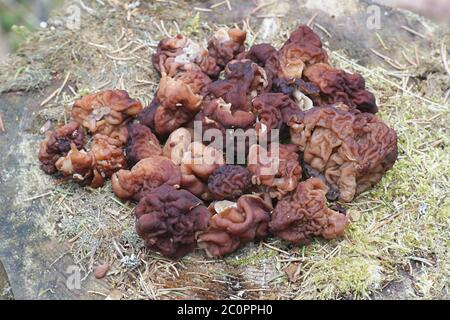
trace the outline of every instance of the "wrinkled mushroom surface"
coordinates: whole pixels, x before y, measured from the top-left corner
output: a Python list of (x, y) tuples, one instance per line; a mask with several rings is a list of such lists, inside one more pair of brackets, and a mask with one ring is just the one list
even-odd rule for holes
[(208, 87), (209, 92), (216, 98), (223, 98), (224, 101), (231, 104), (233, 109), (237, 109), (245, 111), (249, 111), (251, 108), (251, 99), (258, 95), (260, 93), (267, 90), (269, 83), (265, 70), (250, 60), (245, 59), (243, 60), (233, 60), (228, 63), (225, 69), (224, 80), (218, 80), (210, 84)]
[(285, 197), (278, 202), (272, 213), (272, 218), (269, 224), (269, 228), (270, 232), (284, 240), (297, 244), (305, 244), (309, 242), (311, 237), (320, 236), (326, 239), (330, 239), (335, 238), (343, 234), (349, 222), (348, 218), (343, 214), (327, 207), (325, 195), (327, 191), (326, 185), (318, 178), (311, 178), (300, 183), (295, 192)]
[(149, 157), (155, 155), (162, 155), (162, 150), (158, 138), (153, 134), (149, 128), (143, 125), (139, 124), (131, 124), (128, 128), (128, 140), (126, 148), (126, 154), (128, 165), (132, 166), (141, 160)]
[(52, 132), (48, 132), (45, 139), (41, 143), (38, 158), (41, 163), (41, 167), (43, 171), (49, 174), (56, 172), (55, 164), (58, 159), (66, 155), (71, 149), (71, 144), (74, 144), (75, 148), (79, 150), (83, 148), (86, 142), (86, 139), (83, 130), (78, 122), (72, 121)]
[(161, 74), (165, 74), (172, 77), (181, 72), (193, 70), (205, 72), (209, 76), (216, 77), (220, 72), (220, 68), (217, 64), (215, 59), (209, 55), (207, 50), (197, 43), (182, 35), (177, 35), (177, 36), (161, 40), (158, 45), (156, 53), (152, 57), (152, 62), (154, 66)]
[(250, 189), (251, 185), (251, 174), (245, 167), (237, 165), (225, 165), (215, 170), (208, 178), (208, 189), (212, 197), (216, 200), (234, 199), (240, 196), (245, 193)]
[(71, 112), (71, 117), (76, 121), (80, 123), (89, 130), (92, 134), (99, 133), (106, 135), (109, 135), (130, 117), (135, 117), (142, 109), (141, 103), (137, 100), (131, 99), (126, 91), (122, 90), (105, 90), (99, 92), (87, 95), (76, 101), (75, 102)]
[(241, 30), (237, 28), (225, 29), (221, 28), (208, 40), (208, 51), (210, 56), (214, 58), (219, 66), (224, 67), (230, 61), (236, 58), (238, 54), (244, 51), (244, 44), (246, 37), (246, 32)]
[(181, 173), (179, 167), (174, 164), (170, 159), (162, 156), (151, 156), (140, 161), (130, 170), (120, 170), (112, 176), (112, 188), (116, 196), (124, 200), (129, 200), (127, 199), (138, 201), (147, 193), (155, 188), (165, 184), (172, 186), (179, 186), (181, 181)]
[(122, 143), (118, 140), (101, 134), (97, 134), (93, 137), (93, 141), (90, 151), (78, 150), (73, 143), (70, 152), (64, 157), (59, 158), (55, 165), (58, 170), (65, 176), (71, 176), (74, 180), (83, 185), (88, 185), (94, 188), (103, 186), (106, 179), (112, 176), (113, 173), (123, 168), (126, 168), (126, 162), (122, 148)]
[(320, 95), (313, 97), (315, 105), (335, 104), (336, 103), (341, 102), (353, 108), (356, 108), (364, 112), (376, 113), (378, 109), (374, 95), (365, 89), (365, 80), (360, 74), (351, 74), (339, 69), (336, 69), (324, 63), (318, 63), (307, 68), (304, 73), (305, 78), (320, 89)]
[(204, 230), (207, 228), (210, 215), (208, 209), (204, 206), (202, 201), (186, 190), (179, 190), (167, 185), (164, 185), (154, 189), (143, 197), (139, 202), (135, 210), (136, 219), (136, 229), (138, 234), (144, 241), (146, 247), (150, 250), (159, 252), (165, 256), (176, 258), (180, 258), (194, 250), (196, 246), (195, 234)]
[(225, 206), (215, 205), (218, 210), (210, 219), (209, 227), (206, 231), (198, 233), (197, 238), (199, 247), (205, 250), (208, 255), (212, 257), (220, 257), (235, 251), (240, 245), (251, 241), (263, 239), (266, 235), (272, 207), (257, 196), (248, 195), (244, 195), (240, 197), (235, 205)]
[(302, 176), (302, 169), (299, 162), (298, 146), (291, 144), (282, 144), (272, 143), (269, 147), (268, 151), (259, 145), (256, 144), (250, 147), (248, 158), (248, 169), (252, 175), (252, 183), (258, 186), (265, 187), (271, 197), (280, 199), (289, 192), (295, 190)]
[(339, 199), (346, 202), (350, 201), (358, 194), (377, 183), (381, 179), (385, 172), (391, 168), (397, 159), (397, 137), (395, 131), (382, 122), (377, 116), (369, 113), (362, 113), (357, 110), (345, 110), (330, 106), (326, 107), (317, 107), (307, 111), (300, 117), (290, 122), (291, 140), (299, 146), (304, 155), (304, 162), (325, 176), (327, 182), (339, 191)]
[(189, 82), (189, 83), (184, 82), (183, 79), (171, 78), (167, 76), (162, 76), (157, 93), (157, 99), (160, 105), (156, 109), (154, 115), (154, 120), (155, 131), (160, 135), (169, 134), (193, 118), (200, 109), (203, 98), (198, 90), (200, 88), (197, 84)]
[(204, 199), (210, 198), (208, 187), (208, 179), (211, 174), (225, 163), (222, 152), (212, 147), (203, 145), (202, 143), (194, 141), (189, 145), (182, 158), (180, 167), (181, 173), (181, 187), (189, 191), (195, 195)]

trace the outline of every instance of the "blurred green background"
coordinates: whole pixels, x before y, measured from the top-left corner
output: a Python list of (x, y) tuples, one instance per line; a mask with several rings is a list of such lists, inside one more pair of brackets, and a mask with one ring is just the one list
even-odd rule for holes
[(50, 12), (58, 6), (62, 4), (64, 0), (0, 0), (0, 60), (5, 58), (9, 52), (14, 52), (29, 32), (40, 27), (41, 23), (47, 21)]

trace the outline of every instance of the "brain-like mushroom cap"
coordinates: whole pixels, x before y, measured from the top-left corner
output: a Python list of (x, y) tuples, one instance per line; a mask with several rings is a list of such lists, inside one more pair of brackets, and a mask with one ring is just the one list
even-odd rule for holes
[(214, 99), (205, 103), (201, 112), (199, 116), (203, 122), (215, 122), (218, 128), (222, 128), (226, 129), (233, 128), (239, 128), (246, 129), (252, 127), (256, 120), (256, 116), (250, 111), (240, 110), (232, 110), (232, 103), (226, 103), (223, 99), (219, 98), (220, 99)]
[(201, 71), (210, 76), (217, 76), (220, 72), (220, 67), (216, 65), (216, 60), (212, 57), (208, 55), (208, 51), (197, 43), (182, 35), (178, 35), (174, 37), (161, 40), (157, 48), (157, 52), (152, 57), (152, 62), (155, 68), (160, 72), (172, 77), (181, 72), (193, 70)]
[(302, 169), (299, 162), (298, 147), (292, 144), (284, 144), (272, 143), (269, 147), (268, 151), (259, 145), (251, 145), (248, 157), (248, 169), (252, 175), (252, 181), (255, 185), (267, 187), (269, 194), (271, 197), (280, 199), (289, 192), (295, 190), (302, 175)]
[(301, 78), (305, 65), (304, 61), (302, 59), (302, 52), (294, 42), (290, 44), (286, 45), (281, 49), (272, 55), (266, 62), (265, 67), (268, 72), (272, 78), (293, 79)]
[(151, 131), (148, 127), (140, 124), (131, 124), (128, 128), (128, 140), (126, 150), (126, 154), (128, 165), (132, 166), (141, 160), (149, 157), (155, 155), (162, 155), (162, 150), (159, 141), (155, 135)]
[(251, 186), (251, 176), (249, 171), (245, 167), (237, 165), (225, 165), (215, 170), (209, 177), (208, 180), (208, 189), (213, 198), (217, 200), (232, 199), (236, 198), (240, 196), (248, 190)]
[(365, 81), (363, 77), (357, 73), (353, 74), (348, 73), (342, 70), (336, 69), (324, 63), (319, 63), (306, 68), (304, 74), (305, 78), (317, 86), (320, 90), (320, 95), (312, 98), (316, 105), (333, 104), (338, 102), (342, 102), (350, 107), (359, 109), (364, 112), (376, 113), (378, 110), (375, 98), (373, 94), (365, 89)]
[(157, 108), (154, 115), (154, 121), (155, 129), (158, 134), (169, 134), (193, 118), (200, 108), (202, 100), (202, 96), (194, 90), (198, 89), (197, 86), (190, 83), (186, 83), (181, 79), (171, 78), (167, 76), (162, 76), (157, 93), (157, 98), (160, 104)]
[(209, 198), (207, 183), (209, 176), (218, 168), (225, 163), (222, 152), (210, 146), (206, 146), (199, 142), (195, 141), (190, 144), (185, 152), (184, 152), (180, 167), (182, 175), (181, 180), (181, 186), (195, 195), (205, 199)]
[(207, 208), (204, 206), (202, 201), (186, 190), (178, 190), (170, 186), (164, 185), (152, 190), (139, 201), (135, 211), (136, 217), (136, 229), (139, 236), (143, 239), (147, 248), (153, 251), (157, 251), (166, 256), (176, 258), (180, 258), (194, 250), (196, 246), (195, 234), (207, 228), (210, 214)]
[(128, 118), (136, 116), (142, 109), (141, 103), (137, 100), (131, 99), (126, 91), (122, 90), (106, 90), (84, 96), (75, 102), (71, 112), (71, 115), (74, 120), (80, 123), (92, 133), (100, 133), (108, 136)]
[(246, 32), (241, 30), (237, 28), (227, 29), (222, 28), (217, 31), (208, 41), (208, 47), (209, 55), (215, 59), (218, 65), (223, 67), (230, 61), (236, 58), (238, 54), (244, 51), (244, 44), (246, 37)]
[(318, 178), (311, 178), (300, 183), (294, 193), (285, 197), (278, 202), (272, 213), (272, 218), (269, 224), (269, 231), (284, 240), (292, 242), (296, 244), (307, 244), (312, 236), (321, 236), (327, 239), (335, 238), (342, 235), (349, 222), (348, 218), (344, 215), (327, 207), (325, 195), (327, 191), (326, 185)]
[(105, 135), (97, 134), (93, 138), (93, 142), (90, 151), (78, 150), (72, 143), (70, 152), (64, 157), (59, 158), (55, 165), (58, 170), (65, 176), (71, 176), (74, 180), (83, 185), (88, 185), (94, 188), (103, 186), (106, 179), (112, 176), (114, 172), (126, 167), (126, 162), (122, 148), (122, 142)]
[(307, 65), (312, 65), (318, 63), (328, 63), (328, 56), (326, 52), (323, 48), (320, 38), (312, 29), (305, 25), (300, 25), (290, 36), (283, 46), (282, 49), (288, 46), (295, 45), (299, 53), (297, 53), (303, 62)]
[(266, 235), (272, 207), (257, 196), (247, 195), (243, 195), (238, 199), (237, 204), (224, 207), (220, 206), (220, 201), (213, 206), (218, 209), (210, 220), (210, 226), (206, 231), (198, 233), (197, 237), (199, 247), (205, 250), (210, 257), (220, 257), (236, 250), (240, 245), (251, 241), (263, 239)]
[(225, 69), (225, 80), (218, 80), (210, 84), (208, 87), (209, 92), (216, 98), (223, 98), (227, 103), (231, 103), (233, 109), (237, 109), (247, 111), (251, 109), (251, 99), (260, 93), (267, 90), (269, 86), (269, 82), (265, 70), (250, 60), (246, 59), (242, 60), (233, 60), (228, 63)]
[(53, 132), (48, 132), (46, 138), (41, 143), (38, 157), (41, 163), (41, 168), (48, 174), (56, 172), (55, 162), (61, 157), (66, 156), (71, 149), (71, 144), (74, 144), (76, 149), (82, 149), (86, 142), (85, 136), (78, 122), (72, 121), (67, 124), (59, 128)]
[(385, 172), (391, 168), (397, 159), (397, 137), (395, 131), (382, 122), (375, 115), (368, 113), (362, 113), (357, 110), (348, 111), (330, 106), (327, 107), (317, 107), (307, 111), (303, 116), (290, 123), (292, 141), (299, 146), (304, 153), (304, 162), (324, 175), (327, 181), (339, 191), (339, 199), (346, 202), (351, 201), (355, 195), (367, 189), (379, 181)]
[(181, 182), (181, 173), (179, 167), (174, 164), (170, 159), (162, 156), (151, 156), (140, 161), (130, 170), (121, 170), (115, 173), (112, 177), (112, 188), (117, 197), (125, 200), (130, 199), (138, 201), (147, 193), (155, 188), (165, 184), (172, 186), (179, 186)]
[(266, 62), (277, 50), (271, 45), (267, 43), (260, 43), (262, 44), (257, 44), (252, 46), (248, 51), (240, 54), (237, 59), (249, 59), (261, 66), (264, 67), (266, 63)]
[(292, 100), (287, 95), (280, 93), (262, 93), (252, 101), (252, 108), (254, 113), (258, 116), (259, 122), (266, 126), (267, 130), (274, 129), (282, 129), (285, 124), (287, 124), (291, 117), (302, 113), (301, 108)]

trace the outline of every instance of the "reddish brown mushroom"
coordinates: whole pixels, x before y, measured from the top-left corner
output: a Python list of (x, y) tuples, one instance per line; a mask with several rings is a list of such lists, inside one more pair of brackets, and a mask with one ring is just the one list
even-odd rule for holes
[(200, 109), (203, 97), (199, 94), (205, 83), (196, 78), (187, 76), (185, 77), (171, 78), (167, 76), (163, 76), (160, 82), (157, 94), (157, 99), (160, 104), (156, 109), (154, 115), (154, 123), (156, 132), (161, 135), (170, 133), (193, 118)]
[(312, 236), (320, 236), (326, 239), (330, 239), (338, 237), (342, 235), (349, 223), (348, 218), (343, 214), (327, 207), (325, 195), (327, 191), (326, 185), (318, 178), (311, 178), (300, 183), (295, 192), (285, 197), (278, 202), (272, 213), (272, 218), (269, 224), (269, 231), (273, 234), (282, 239), (297, 244), (307, 244)]
[(299, 162), (298, 147), (292, 144), (284, 144), (272, 143), (269, 147), (269, 151), (256, 144), (251, 146), (248, 157), (248, 169), (252, 175), (252, 183), (256, 185), (266, 187), (271, 197), (280, 199), (289, 192), (295, 190), (302, 176), (302, 169)]
[(172, 186), (179, 186), (181, 181), (181, 174), (178, 166), (177, 166), (168, 158), (161, 156), (151, 156), (140, 161), (130, 170), (121, 170), (115, 173), (112, 177), (112, 188), (117, 197), (124, 200), (132, 199), (138, 201), (147, 193), (155, 188), (164, 184)]
[(72, 143), (76, 149), (82, 149), (86, 142), (84, 133), (78, 122), (72, 121), (67, 124), (59, 128), (53, 132), (47, 132), (46, 138), (41, 143), (38, 157), (41, 164), (42, 170), (49, 174), (56, 172), (55, 162), (61, 157), (67, 155), (71, 148)]
[(138, 234), (144, 241), (146, 247), (150, 250), (159, 252), (165, 256), (178, 259), (193, 251), (196, 246), (195, 234), (204, 230), (207, 228), (210, 215), (208, 209), (204, 206), (202, 201), (186, 190), (178, 190), (171, 186), (164, 185), (154, 189), (143, 197), (139, 202), (135, 211), (136, 219), (136, 229)]
[(155, 155), (162, 155), (162, 150), (159, 141), (155, 135), (151, 131), (148, 127), (140, 124), (131, 124), (128, 128), (128, 140), (126, 148), (126, 154), (128, 165), (132, 166), (141, 160), (149, 157)]
[[(201, 121), (205, 128), (213, 127), (217, 128), (223, 132), (227, 129), (234, 128), (238, 128), (247, 129), (253, 126), (256, 120), (256, 116), (251, 111), (239, 110), (233, 110), (231, 103), (226, 103), (223, 99), (219, 98), (204, 102), (202, 109), (194, 119), (198, 121)], [(214, 122), (214, 126), (210, 126), (213, 124)]]
[(315, 105), (329, 105), (341, 102), (352, 108), (356, 108), (364, 112), (376, 113), (378, 110), (375, 98), (373, 94), (365, 89), (365, 80), (360, 74), (351, 74), (339, 69), (335, 69), (327, 64), (322, 63), (318, 63), (307, 68), (304, 73), (305, 78), (320, 89), (320, 95), (313, 98)]
[(156, 111), (159, 106), (159, 103), (156, 97), (155, 97), (149, 105), (142, 109), (142, 110), (138, 115), (138, 117), (139, 123), (144, 125), (150, 128), (154, 132), (156, 132), (155, 125), (155, 115)]
[(253, 241), (263, 239), (266, 235), (272, 207), (260, 198), (256, 196), (248, 195), (242, 195), (235, 204), (227, 201), (224, 207), (220, 201), (212, 205), (214, 214), (210, 220), (209, 227), (206, 231), (198, 233), (197, 238), (199, 247), (205, 250), (209, 257), (221, 257), (234, 251), (242, 244)]
[(312, 65), (318, 63), (328, 63), (328, 56), (326, 52), (323, 48), (320, 38), (312, 29), (305, 25), (301, 25), (293, 32), (292, 32), (289, 38), (285, 43), (282, 48), (282, 50), (287, 47), (294, 45), (296, 49), (296, 54), (307, 66)]
[(72, 109), (71, 115), (74, 120), (80, 123), (92, 133), (100, 133), (105, 135), (109, 135), (125, 121), (130, 117), (136, 116), (142, 109), (141, 103), (137, 100), (131, 99), (126, 91), (122, 90), (107, 90), (87, 95), (76, 101)]
[(196, 70), (201, 71), (210, 76), (216, 77), (220, 73), (220, 69), (214, 58), (208, 55), (208, 51), (192, 40), (182, 35), (178, 35), (174, 37), (161, 40), (157, 48), (157, 52), (153, 55), (152, 60), (154, 66), (161, 74), (165, 74), (172, 77), (181, 72), (192, 70)]
[(179, 128), (171, 133), (168, 138), (163, 148), (163, 155), (168, 158), (172, 160), (176, 165), (181, 165), (183, 157), (192, 141), (192, 136), (191, 131), (185, 128)]
[(264, 129), (268, 132), (273, 129), (284, 129), (290, 118), (298, 114), (302, 113), (302, 109), (292, 100), (287, 95), (280, 93), (262, 93), (253, 100), (252, 105), (252, 111), (258, 116), (259, 122), (257, 127), (260, 129)]
[(104, 135), (96, 134), (89, 152), (79, 151), (72, 143), (70, 152), (64, 157), (59, 158), (55, 165), (58, 170), (65, 176), (70, 176), (79, 183), (83, 185), (88, 185), (94, 188), (103, 186), (106, 179), (112, 176), (114, 172), (126, 167), (126, 163), (120, 141)]
[(347, 111), (342, 105), (338, 108), (331, 106), (314, 108), (304, 113), (301, 117), (293, 119), (290, 123), (292, 142), (298, 145), (304, 154), (304, 162), (325, 176), (327, 182), (339, 192), (339, 199), (346, 202), (350, 201), (358, 194), (377, 183), (386, 171), (393, 167), (397, 157), (397, 137), (395, 131), (382, 122), (375, 115), (368, 113), (362, 113), (357, 110)]
[(251, 188), (251, 174), (245, 167), (237, 165), (225, 165), (215, 170), (208, 178), (208, 189), (212, 197), (216, 200), (234, 199), (240, 196), (246, 192)]
[(271, 45), (267, 43), (260, 43), (262, 44), (257, 44), (252, 46), (247, 52), (240, 53), (237, 57), (237, 59), (249, 59), (261, 66), (264, 67), (266, 63), (266, 62), (277, 50)]
[(260, 93), (267, 90), (269, 86), (269, 82), (265, 70), (250, 60), (246, 59), (242, 60), (233, 60), (228, 63), (225, 69), (224, 80), (218, 80), (212, 83), (208, 87), (209, 91), (215, 98), (223, 98), (227, 103), (231, 103), (233, 110), (240, 109), (238, 110), (249, 111), (251, 108), (251, 99), (258, 95)]
[(210, 146), (206, 146), (199, 142), (192, 142), (183, 155), (180, 168), (182, 176), (181, 177), (181, 187), (189, 191), (195, 195), (204, 199), (208, 199), (210, 196), (208, 190), (208, 178), (215, 170), (224, 164), (224, 160), (222, 152)]
[(244, 44), (246, 37), (246, 32), (241, 30), (237, 28), (227, 29), (222, 28), (217, 31), (208, 41), (208, 51), (210, 56), (214, 58), (219, 66), (224, 67), (230, 61), (236, 58), (238, 54), (244, 51)]

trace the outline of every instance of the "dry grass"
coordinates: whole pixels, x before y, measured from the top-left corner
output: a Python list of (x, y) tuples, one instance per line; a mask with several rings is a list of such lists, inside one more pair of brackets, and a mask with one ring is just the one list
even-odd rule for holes
[[(298, 299), (407, 297), (412, 298), (448, 298), (449, 261), (450, 181), (450, 117), (445, 95), (430, 94), (426, 98), (420, 93), (422, 82), (407, 89), (399, 77), (391, 77), (385, 69), (368, 69), (348, 59), (339, 51), (330, 55), (336, 66), (362, 73), (380, 101), (380, 116), (398, 131), (400, 156), (395, 166), (376, 187), (361, 195), (352, 203), (346, 205), (353, 222), (343, 238), (330, 241), (317, 240), (307, 246), (299, 247), (291, 246), (276, 239), (268, 239), (266, 243), (248, 245), (223, 260), (211, 261), (201, 252), (195, 252), (177, 263), (146, 251), (134, 231), (133, 205), (120, 203), (114, 196), (109, 185), (97, 190), (77, 187), (71, 183), (60, 183), (49, 188), (37, 185), (39, 195), (51, 189), (51, 195), (40, 199), (45, 203), (50, 215), (57, 220), (56, 231), (61, 240), (70, 242), (75, 261), (88, 273), (98, 264), (107, 263), (111, 266), (107, 279), (122, 298), (251, 298)], [(202, 21), (200, 13), (194, 12), (186, 20), (185, 9), (172, 9), (169, 14), (179, 23), (158, 18), (167, 16), (167, 6), (157, 2), (153, 7), (129, 10), (95, 7), (93, 15), (83, 12), (82, 29), (76, 32), (65, 29), (41, 32), (21, 50), (21, 55), (13, 58), (9, 66), (0, 66), (0, 90), (37, 89), (48, 84), (49, 70), (56, 71), (62, 83), (67, 72), (71, 72), (64, 92), (50, 99), (40, 114), (43, 124), (48, 119), (63, 122), (74, 99), (88, 92), (102, 88), (125, 88), (134, 96), (146, 102), (152, 98), (158, 79), (151, 66), (150, 58), (157, 40), (178, 30), (202, 40), (215, 26)], [(248, 42), (258, 41), (258, 34), (252, 32)], [(401, 290), (394, 289), (397, 282), (403, 285)]]

